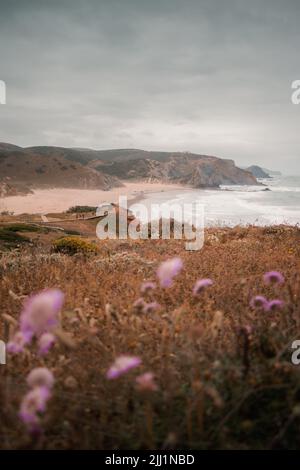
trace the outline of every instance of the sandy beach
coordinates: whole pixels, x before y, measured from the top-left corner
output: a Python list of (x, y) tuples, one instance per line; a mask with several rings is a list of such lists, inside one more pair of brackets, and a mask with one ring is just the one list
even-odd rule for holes
[(96, 206), (101, 203), (106, 202), (118, 202), (119, 196), (127, 196), (130, 201), (144, 197), (148, 193), (152, 192), (167, 191), (178, 189), (183, 189), (182, 185), (155, 183), (133, 182), (127, 182), (124, 186), (112, 189), (108, 191), (98, 190), (67, 189), (63, 188), (43, 189), (36, 189), (33, 194), (25, 196), (12, 196), (4, 198), (0, 198), (0, 212), (5, 211), (10, 211), (15, 214), (30, 213), (30, 214), (37, 213), (43, 214), (44, 213), (62, 212), (75, 205), (87, 205)]

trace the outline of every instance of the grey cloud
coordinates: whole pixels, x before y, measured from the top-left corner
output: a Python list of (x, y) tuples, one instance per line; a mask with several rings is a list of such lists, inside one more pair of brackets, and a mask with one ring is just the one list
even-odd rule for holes
[(29, 1), (13, 0), (0, 7), (0, 79), (7, 81), (8, 105), (0, 107), (0, 140), (23, 145), (42, 145), (89, 146), (95, 148), (128, 147), (169, 150), (187, 150), (233, 158), (240, 164), (260, 163), (266, 166), (300, 173), (299, 161), (300, 137), (299, 132), (300, 108), (291, 104), (291, 82), (300, 77), (298, 58), (300, 3), (296, 0), (255, 0), (251, 2), (244, 0), (159, 0), (145, 1), (139, 0)]

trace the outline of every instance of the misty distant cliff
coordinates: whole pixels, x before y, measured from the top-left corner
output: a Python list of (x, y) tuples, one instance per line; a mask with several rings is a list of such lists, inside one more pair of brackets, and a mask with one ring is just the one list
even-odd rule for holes
[(259, 166), (257, 165), (253, 165), (247, 168), (246, 169), (246, 170), (252, 173), (255, 177), (256, 178), (270, 178), (270, 175), (263, 169)]

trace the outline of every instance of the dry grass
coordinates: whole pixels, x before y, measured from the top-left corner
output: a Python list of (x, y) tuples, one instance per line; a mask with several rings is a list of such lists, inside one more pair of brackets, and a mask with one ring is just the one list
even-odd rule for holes
[[(2, 312), (18, 318), (24, 296), (47, 287), (59, 287), (66, 293), (66, 303), (62, 315), (62, 326), (69, 336), (65, 344), (58, 344), (44, 360), (35, 355), (35, 348), (20, 356), (9, 357), (7, 366), (1, 366), (0, 399), (0, 432), (2, 448), (87, 448), (96, 449), (185, 448), (200, 449), (223, 448), (297, 448), (300, 444), (299, 424), (300, 369), (292, 365), (290, 346), (293, 339), (300, 338), (300, 322), (299, 229), (284, 227), (266, 228), (245, 228), (208, 230), (204, 248), (198, 252), (185, 252), (183, 241), (119, 241), (101, 242), (99, 256), (86, 257), (51, 254), (47, 246), (20, 247), (19, 251), (3, 253), (0, 265), (0, 291)], [(17, 416), (18, 406), (26, 389), (25, 376), (32, 368), (43, 364), (50, 368), (56, 377), (54, 394), (44, 419), (44, 436), (37, 442), (31, 441)], [(154, 279), (157, 263), (173, 256), (181, 256), (185, 267), (170, 290), (157, 289), (150, 296), (163, 306), (158, 313), (146, 315), (136, 313), (132, 306), (139, 295), (142, 280)], [(104, 374), (117, 355), (122, 353), (140, 356), (143, 362), (140, 368), (115, 381), (108, 381)], [(256, 313), (249, 307), (249, 299), (256, 294), (283, 299), (286, 303), (284, 310), (272, 314)], [(135, 390), (134, 378), (143, 371), (153, 371), (160, 390), (149, 395)], [(281, 271), (286, 279), (285, 285), (277, 289), (266, 287), (262, 280), (263, 273), (273, 269)], [(190, 294), (196, 279), (210, 277), (215, 284), (196, 301)], [(249, 337), (244, 329), (247, 325), (253, 328)], [(1, 330), (0, 337), (8, 334)]]

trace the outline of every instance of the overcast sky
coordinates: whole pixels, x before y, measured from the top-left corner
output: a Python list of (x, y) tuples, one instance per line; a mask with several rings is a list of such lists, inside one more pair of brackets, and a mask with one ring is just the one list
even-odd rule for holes
[(20, 0), (0, 1), (0, 78), (7, 83), (7, 105), (0, 105), (0, 141), (11, 142), (22, 146), (39, 145), (76, 146), (100, 149), (111, 148), (139, 148), (157, 150), (184, 150), (232, 158), (240, 165), (257, 164), (290, 173), (300, 173), (300, 107), (291, 103), (291, 82), (300, 78), (299, 48), (300, 44), (300, 0), (153, 0)]

